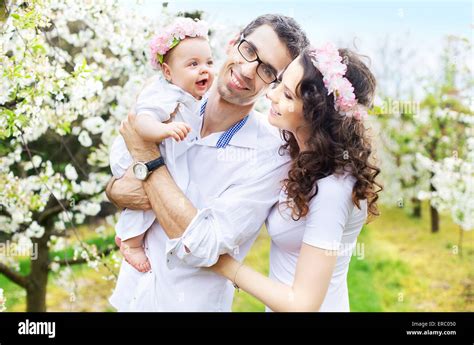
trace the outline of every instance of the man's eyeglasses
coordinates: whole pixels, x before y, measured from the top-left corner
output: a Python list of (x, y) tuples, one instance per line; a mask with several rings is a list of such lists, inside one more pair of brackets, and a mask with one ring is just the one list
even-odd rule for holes
[(238, 50), (241, 55), (247, 62), (251, 62), (258, 61), (258, 65), (256, 71), (258, 75), (265, 83), (269, 84), (274, 83), (277, 79), (277, 77), (275, 69), (269, 65), (261, 61), (253, 45), (243, 38), (243, 34), (238, 46)]

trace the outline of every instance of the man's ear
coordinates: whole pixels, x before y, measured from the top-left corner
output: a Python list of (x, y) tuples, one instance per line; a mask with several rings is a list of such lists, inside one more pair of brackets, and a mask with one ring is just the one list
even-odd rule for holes
[(171, 70), (168, 64), (166, 63), (162, 63), (161, 68), (164, 78), (169, 82), (171, 82), (172, 81)]
[(229, 42), (225, 53), (229, 55), (233, 47), (240, 39), (241, 33), (237, 33)]

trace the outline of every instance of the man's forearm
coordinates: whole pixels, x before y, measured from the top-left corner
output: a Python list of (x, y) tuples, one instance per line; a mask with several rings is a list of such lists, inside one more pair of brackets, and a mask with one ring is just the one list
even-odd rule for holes
[(184, 232), (191, 222), (197, 213), (197, 210), (178, 187), (169, 173), (168, 169), (164, 166), (153, 172), (150, 176), (144, 183), (144, 188), (153, 209), (161, 226), (165, 231), (169, 238), (176, 238), (181, 237)]
[[(143, 184), (144, 189), (148, 197), (150, 203), (160, 224), (170, 239), (181, 237), (184, 232), (189, 225), (196, 214), (197, 210), (178, 187), (165, 166), (163, 166), (154, 171)], [(137, 160), (148, 161), (155, 159), (160, 155), (159, 150), (154, 150), (141, 153), (137, 156)]]

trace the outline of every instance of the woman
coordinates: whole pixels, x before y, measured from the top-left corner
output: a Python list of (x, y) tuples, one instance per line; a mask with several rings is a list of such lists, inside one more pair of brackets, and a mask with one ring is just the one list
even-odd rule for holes
[(275, 206), (267, 220), (266, 227), (272, 239), (270, 259), (270, 279), (238, 262), (228, 255), (223, 255), (212, 269), (232, 281), (234, 285), (253, 295), (274, 311), (349, 311), (347, 276), (351, 255), (362, 227), (368, 216), (378, 216), (376, 203), (381, 186), (374, 180), (381, 170), (370, 162), (372, 150), (364, 125), (365, 110), (371, 106), (375, 90), (375, 78), (367, 67), (356, 54), (344, 49), (339, 51), (329, 44), (319, 49), (307, 49), (288, 66), (279, 84), (267, 93), (272, 102), (269, 118), (271, 124), (281, 129), (285, 143), (280, 149), (292, 157), (292, 164), (287, 177), (284, 181), (279, 204)]

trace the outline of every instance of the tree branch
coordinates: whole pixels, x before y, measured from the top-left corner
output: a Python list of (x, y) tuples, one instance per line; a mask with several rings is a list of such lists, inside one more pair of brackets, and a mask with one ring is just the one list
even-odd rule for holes
[[(65, 266), (81, 264), (87, 263), (87, 260), (81, 257), (82, 258), (78, 258), (75, 260), (68, 260), (64, 259), (57, 261), (53, 261), (60, 264), (60, 266)], [(111, 247), (113, 248), (106, 248), (105, 250), (98, 252), (97, 256), (106, 256), (110, 254), (111, 252), (115, 250), (115, 248)]]
[(69, 207), (70, 202), (68, 201), (61, 201), (62, 205), (58, 204), (55, 206), (48, 208), (41, 213), (38, 217), (38, 222), (39, 224), (43, 224), (43, 222), (52, 216), (58, 214)]
[(10, 280), (15, 283), (21, 287), (26, 288), (27, 282), (27, 277), (24, 276), (16, 272), (4, 264), (0, 262), (0, 272)]

